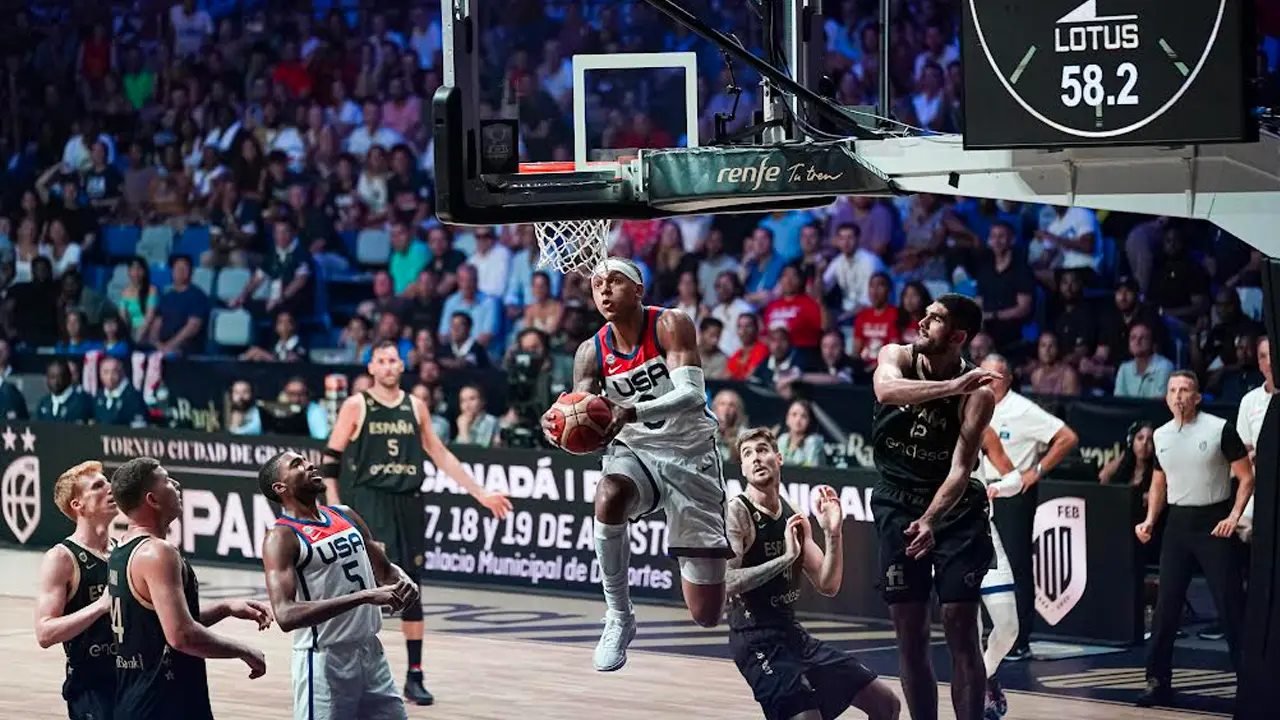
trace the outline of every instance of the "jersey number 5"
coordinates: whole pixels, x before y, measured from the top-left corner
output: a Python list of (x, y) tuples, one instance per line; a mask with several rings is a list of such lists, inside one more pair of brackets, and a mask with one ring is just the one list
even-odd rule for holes
[(110, 623), (111, 629), (117, 644), (121, 644), (123, 641), (124, 630), (123, 621), (123, 613), (120, 598), (116, 597), (112, 597), (110, 601)]
[(390, 457), (398, 457), (399, 453), (399, 440), (394, 438), (387, 440), (387, 451)]
[(359, 570), (359, 561), (352, 560), (343, 564), (342, 567), (345, 577), (353, 583), (358, 586), (361, 591), (367, 589), (365, 580)]

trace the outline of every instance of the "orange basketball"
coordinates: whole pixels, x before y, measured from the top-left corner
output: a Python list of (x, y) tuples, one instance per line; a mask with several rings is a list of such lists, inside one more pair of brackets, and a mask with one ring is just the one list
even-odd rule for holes
[(608, 399), (588, 393), (567, 393), (560, 396), (549, 411), (552, 428), (551, 434), (560, 448), (574, 454), (587, 454), (598, 450), (603, 443), (605, 432), (612, 420), (612, 408)]

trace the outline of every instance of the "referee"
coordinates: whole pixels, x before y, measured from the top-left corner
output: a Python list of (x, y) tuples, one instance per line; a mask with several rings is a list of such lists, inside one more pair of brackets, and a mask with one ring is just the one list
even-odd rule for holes
[[(1233, 424), (1199, 410), (1201, 398), (1195, 374), (1188, 371), (1175, 371), (1167, 384), (1166, 401), (1174, 419), (1154, 431), (1155, 462), (1145, 521), (1134, 528), (1141, 543), (1150, 542), (1157, 519), (1166, 503), (1170, 506), (1159, 562), (1159, 590), (1147, 660), (1147, 690), (1136, 703), (1141, 707), (1167, 704), (1171, 697), (1172, 656), (1187, 591), (1197, 565), (1208, 582), (1226, 638), (1232, 662), (1237, 671), (1241, 624), (1245, 611), (1243, 570), (1235, 532), (1254, 485), (1253, 471), (1245, 445)], [(1233, 474), (1239, 482), (1233, 499), (1230, 485)]]
[[(1078, 435), (1059, 418), (1010, 388), (1013, 374), (1006, 359), (993, 352), (982, 361), (982, 368), (1000, 373), (1001, 379), (991, 384), (997, 402), (990, 425), (997, 434), (1015, 469), (1021, 473), (1021, 487), (1019, 495), (993, 503), (995, 521), (1006, 551), (1014, 579), (1018, 610), (1019, 634), (1007, 659), (1014, 660), (1031, 659), (1030, 640), (1034, 611), (1034, 585), (1032, 551), (1035, 512), (1038, 505), (1037, 485), (1042, 476), (1058, 465), (1079, 443)], [(983, 456), (982, 478), (989, 483), (1001, 479), (1001, 473)]]

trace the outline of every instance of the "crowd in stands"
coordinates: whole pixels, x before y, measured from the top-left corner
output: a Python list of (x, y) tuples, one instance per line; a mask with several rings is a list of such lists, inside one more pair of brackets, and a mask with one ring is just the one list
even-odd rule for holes
[[(524, 349), (563, 358), (600, 325), (583, 279), (538, 271), (535, 235), (530, 226), (467, 228), (442, 225), (433, 214), (432, 94), (442, 84), (439, 3), (222, 3), (211, 12), (191, 0), (172, 5), (44, 0), (14, 12), (6, 29), (0, 122), (0, 330), (5, 355), (51, 349), (73, 360), (93, 351), (123, 360), (138, 348), (171, 356), (230, 355), (248, 362), (362, 362), (378, 340), (397, 341), (416, 385), (438, 405), (462, 406), (462, 420), (442, 423), (449, 437), (489, 443), (499, 436), (477, 388), (459, 402), (430, 395), (442, 370), (502, 367)], [(883, 343), (910, 341), (931, 298), (952, 290), (980, 297), (986, 330), (974, 343), (975, 356), (998, 351), (1013, 360), (1021, 387), (1038, 394), (1159, 398), (1173, 368), (1194, 368), (1211, 394), (1230, 401), (1262, 383), (1254, 348), (1261, 329), (1260, 253), (1204, 222), (918, 194), (890, 200), (848, 196), (821, 210), (614, 223), (610, 251), (640, 264), (649, 301), (687, 313), (697, 321), (708, 376), (763, 383), (801, 401), (797, 388), (824, 383), (866, 383)], [(691, 49), (699, 55), (700, 140), (711, 142), (714, 116), (733, 107), (724, 60), (717, 50), (637, 1), (551, 0), (499, 3), (483, 32), (486, 113), (516, 112), (525, 160), (565, 160), (572, 146), (572, 54)], [(929, 131), (958, 131), (964, 107), (955, 0), (895, 0), (890, 42), (891, 105), (899, 120)], [(640, 148), (680, 144), (685, 108), (669, 107), (668, 76), (602, 76), (590, 82), (587, 104), (595, 147)], [(827, 66), (842, 104), (876, 103), (880, 28), (875, 1), (828, 2)], [(99, 361), (98, 398), (69, 404), (73, 388), (51, 369), (46, 419), (92, 419), (95, 403), (114, 412), (126, 380), (118, 363)], [(738, 37), (757, 38), (756, 20), (736, 2), (688, 0), (686, 8)], [(737, 66), (732, 77), (743, 92), (731, 130), (742, 128), (759, 102), (755, 75)], [(1269, 87), (1277, 86), (1280, 41), (1264, 37), (1257, 54)], [(798, 401), (787, 415), (787, 429), (803, 437), (812, 409)], [(800, 441), (787, 446), (798, 462), (815, 452)], [(120, 421), (137, 422), (133, 404)]]

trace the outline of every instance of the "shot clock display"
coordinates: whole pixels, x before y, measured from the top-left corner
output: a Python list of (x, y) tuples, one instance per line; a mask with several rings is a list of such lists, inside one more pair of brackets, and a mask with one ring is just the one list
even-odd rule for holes
[(1249, 113), (1249, 78), (1254, 42), (1245, 29), (1250, 0), (963, 0), (964, 138), (966, 149), (1042, 146), (1170, 144), (1253, 141), (1258, 130)]

